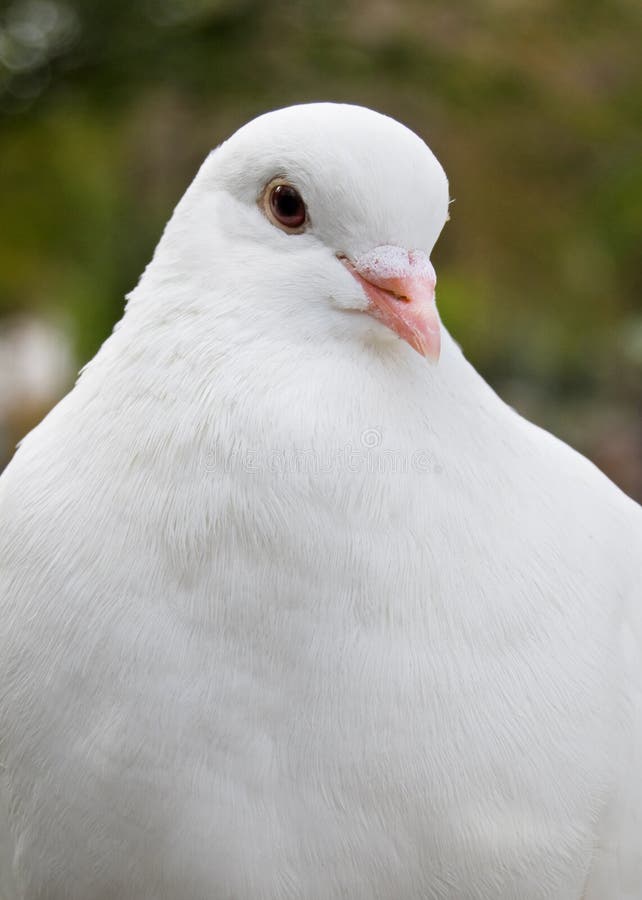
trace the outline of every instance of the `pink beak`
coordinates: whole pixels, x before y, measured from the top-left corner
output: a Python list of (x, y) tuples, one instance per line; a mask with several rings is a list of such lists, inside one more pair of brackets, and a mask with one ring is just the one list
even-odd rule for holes
[(435, 302), (436, 274), (427, 254), (420, 250), (407, 250), (394, 246), (384, 245), (367, 252), (353, 262), (344, 258), (343, 262), (362, 287), (369, 300), (367, 311), (409, 343), (412, 348), (432, 362), (438, 362), (440, 351), (440, 321)]

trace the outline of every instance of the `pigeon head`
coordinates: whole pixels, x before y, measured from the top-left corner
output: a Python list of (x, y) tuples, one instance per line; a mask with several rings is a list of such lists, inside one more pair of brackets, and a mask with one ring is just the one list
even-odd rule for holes
[(159, 274), (176, 279), (177, 270), (192, 284), (208, 314), (234, 327), (235, 341), (252, 341), (262, 337), (306, 344), (335, 340), (370, 346), (402, 340), (431, 360), (439, 358), (440, 324), (435, 302), (435, 272), (428, 257), (448, 216), (448, 185), (444, 171), (430, 149), (413, 132), (388, 117), (361, 107), (327, 103), (291, 107), (266, 114), (245, 125), (209, 156), (175, 212), (157, 252)]

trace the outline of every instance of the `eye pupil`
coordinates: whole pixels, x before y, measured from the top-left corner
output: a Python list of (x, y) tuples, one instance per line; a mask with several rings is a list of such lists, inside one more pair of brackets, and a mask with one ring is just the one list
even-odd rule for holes
[(306, 216), (306, 212), (305, 205), (301, 196), (295, 188), (286, 184), (278, 184), (272, 190), (270, 196), (270, 207), (275, 218), (284, 226), (290, 228), (298, 228), (305, 222)]

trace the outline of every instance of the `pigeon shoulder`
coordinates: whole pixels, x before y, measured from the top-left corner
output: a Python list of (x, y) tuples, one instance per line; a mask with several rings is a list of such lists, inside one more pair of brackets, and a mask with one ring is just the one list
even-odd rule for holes
[[(510, 410), (514, 426), (531, 459), (531, 464), (524, 469), (529, 472), (530, 490), (541, 497), (540, 508), (551, 512), (558, 543), (558, 564), (601, 586), (603, 604), (611, 607), (619, 620), (623, 659), (634, 682), (642, 689), (642, 507), (619, 488), (587, 458), (556, 437)], [(642, 698), (638, 713), (642, 743)]]
[[(521, 510), (525, 536), (548, 538), (555, 533), (561, 553), (572, 548), (576, 559), (583, 552), (598, 555), (603, 561), (612, 560), (622, 573), (640, 571), (642, 567), (642, 507), (629, 497), (587, 458), (556, 436), (525, 418), (500, 398), (463, 358), (452, 355), (452, 370), (464, 387), (469, 406), (462, 417), (466, 420), (465, 458), (483, 473), (485, 496), (500, 511), (510, 507)], [(458, 434), (457, 446), (464, 444), (464, 435)]]
[[(566, 443), (549, 432), (527, 420), (507, 406), (507, 416), (512, 418), (513, 428), (530, 459), (525, 460), (524, 471), (529, 473), (532, 488), (549, 492), (562, 508), (566, 508), (570, 519), (604, 535), (610, 532), (625, 547), (642, 551), (642, 507), (615, 484), (590, 460)], [(638, 562), (642, 563), (642, 558), (638, 557)]]

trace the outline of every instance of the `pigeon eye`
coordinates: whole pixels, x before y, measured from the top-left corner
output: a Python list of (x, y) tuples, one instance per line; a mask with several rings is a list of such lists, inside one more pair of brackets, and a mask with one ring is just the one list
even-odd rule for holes
[(278, 181), (267, 186), (264, 207), (267, 215), (273, 223), (290, 233), (299, 233), (304, 230), (307, 218), (307, 212), (305, 204), (298, 190), (286, 182)]

